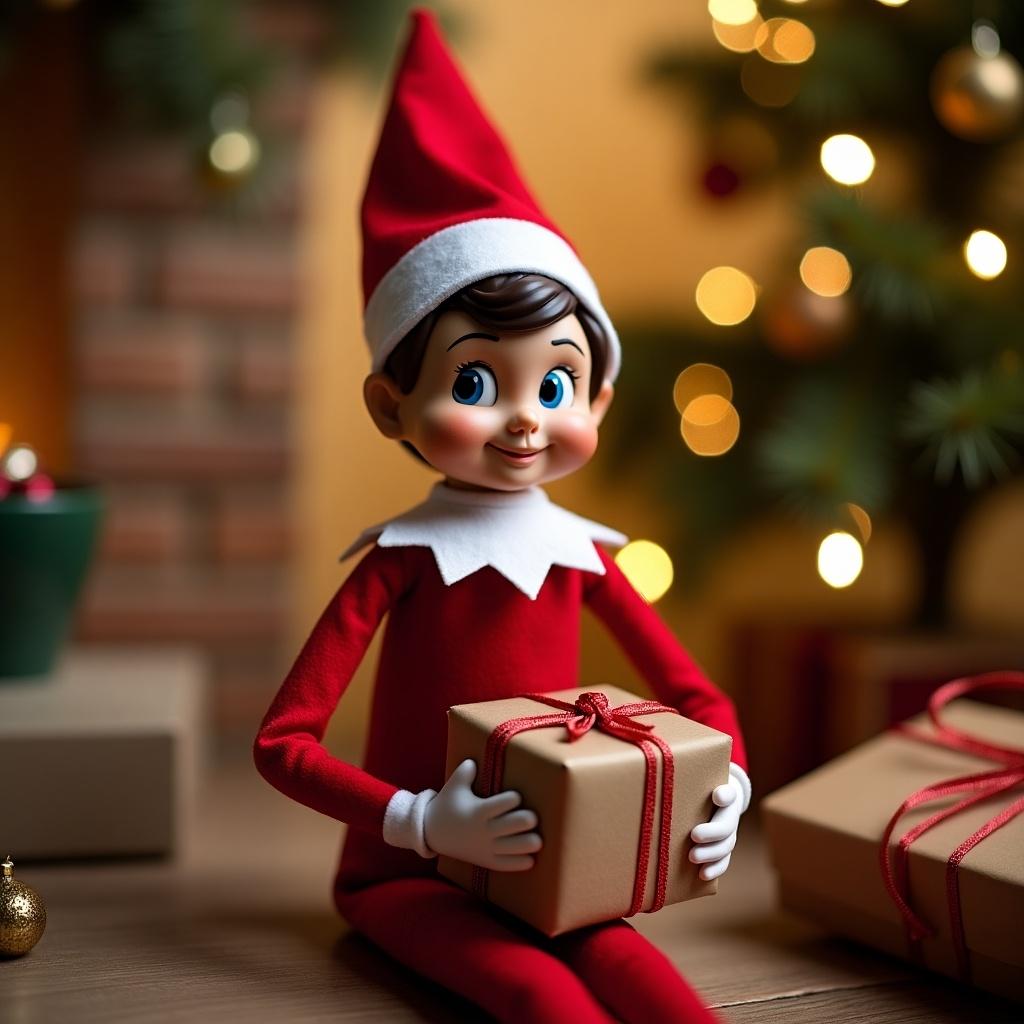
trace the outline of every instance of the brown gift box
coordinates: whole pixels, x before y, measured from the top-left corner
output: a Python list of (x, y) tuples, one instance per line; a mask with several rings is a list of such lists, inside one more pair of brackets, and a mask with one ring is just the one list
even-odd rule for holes
[[(503, 778), (498, 791), (513, 789), (522, 794), (521, 806), (536, 812), (543, 843), (532, 868), (524, 872), (487, 872), (487, 899), (550, 936), (626, 915), (632, 901), (642, 817), (646, 761), (639, 746), (594, 728), (571, 743), (564, 725), (531, 729), (515, 736), (506, 748)], [(709, 818), (714, 806), (709, 797), (715, 787), (727, 781), (732, 742), (729, 736), (672, 712), (636, 715), (635, 722), (655, 725), (655, 731), (673, 750), (675, 774), (665, 905), (717, 892), (717, 881), (704, 882), (698, 878), (699, 866), (688, 861), (691, 828)], [(449, 709), (446, 777), (467, 757), (475, 760), (480, 778), (487, 739), (496, 726), (511, 719), (548, 715), (558, 709), (527, 698), (516, 698), (456, 706)], [(657, 751), (657, 781), (653, 832), (642, 911), (650, 910), (656, 891), (663, 766), (661, 753)], [(474, 866), (442, 855), (437, 868), (441, 874), (472, 892)], [(645, 700), (615, 686), (591, 689), (607, 696), (610, 709)], [(546, 694), (572, 704), (587, 689), (573, 688)]]
[[(891, 732), (877, 737), (773, 794), (762, 805), (767, 838), (780, 881), (780, 898), (786, 907), (840, 933), (899, 956), (912, 957), (902, 918), (886, 891), (879, 862), (879, 845), (889, 820), (900, 804), (916, 790), (952, 778), (1001, 767), (992, 760), (942, 748)], [(1024, 918), (1024, 816), (1018, 816), (977, 844), (958, 866), (964, 930), (973, 983), (1009, 998), (1024, 999), (1024, 944), (1020, 939)], [(909, 890), (913, 909), (938, 932), (921, 941), (919, 963), (938, 971), (958, 977), (946, 892), (946, 864), (951, 853), (986, 822), (1022, 794), (1018, 788), (954, 815), (925, 833), (909, 847)], [(961, 699), (943, 710), (944, 723), (1001, 746), (1024, 747), (1024, 714)], [(904, 815), (893, 834), (893, 844), (913, 826), (962, 798), (964, 793), (918, 807)], [(925, 714), (912, 719), (910, 723), (931, 733)]]

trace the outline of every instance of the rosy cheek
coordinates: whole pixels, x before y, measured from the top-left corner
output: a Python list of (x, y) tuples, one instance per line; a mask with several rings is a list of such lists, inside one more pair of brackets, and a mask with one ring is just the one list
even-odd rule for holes
[(575, 457), (585, 461), (593, 455), (597, 447), (598, 439), (598, 431), (590, 414), (571, 414), (562, 418), (551, 432), (552, 440)]
[(490, 435), (486, 424), (487, 414), (477, 407), (465, 406), (450, 401), (433, 406), (426, 410), (421, 425), (421, 434), (425, 443), (438, 452), (461, 451), (482, 445)]

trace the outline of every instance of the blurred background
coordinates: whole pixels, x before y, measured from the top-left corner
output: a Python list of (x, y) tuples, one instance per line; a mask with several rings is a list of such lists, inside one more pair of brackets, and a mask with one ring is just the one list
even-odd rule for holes
[[(549, 489), (555, 501), (630, 535), (620, 561), (708, 672), (738, 702), (760, 794), (919, 708), (933, 685), (966, 672), (1024, 665), (1024, 489), (1019, 458), (1023, 428), (1024, 9), (1008, 0), (833, 0), (497, 4), (450, 0), (435, 5), (470, 82), (509, 143), (541, 203), (576, 244), (624, 338), (624, 368), (595, 462)], [(404, 38), (407, 3), (10, 0), (0, 13), (0, 195), (3, 491), (0, 508), (4, 674), (41, 685), (77, 658), (130, 651), (135, 678), (184, 647), (204, 683), (204, 718), (217, 753), (241, 759), (304, 636), (350, 568), (336, 557), (363, 528), (420, 502), (435, 476), (375, 433), (360, 397), (368, 360), (360, 329), (358, 205), (387, 98), (388, 72)], [(374, 649), (339, 707), (328, 742), (342, 756), (359, 757), (371, 692)], [(600, 629), (587, 621), (582, 683), (646, 688)]]

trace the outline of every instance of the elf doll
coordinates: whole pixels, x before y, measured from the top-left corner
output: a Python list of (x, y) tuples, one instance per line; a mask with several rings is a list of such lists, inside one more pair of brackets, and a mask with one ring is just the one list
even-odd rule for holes
[[(502, 141), (473, 98), (443, 44), (431, 15), (416, 11), (362, 205), (365, 330), (373, 361), (363, 394), (374, 424), (442, 476), (422, 504), (361, 534), (343, 558), (369, 547), (321, 616), (263, 720), (254, 747), (255, 764), (266, 780), (291, 797), (348, 825), (334, 886), (335, 905), (350, 925), (405, 965), (470, 999), (504, 1022), (704, 1021), (713, 1019), (665, 955), (622, 919), (550, 938), (453, 884), (436, 872), (438, 853), (494, 870), (529, 871), (541, 846), (543, 825), (513, 790), (478, 798), (473, 788), (477, 765), (466, 759), (445, 779), (446, 711), (454, 705), (577, 686), (580, 613), (584, 603), (605, 623), (661, 702), (734, 738), (729, 781), (713, 790), (711, 820), (693, 828), (690, 862), (669, 866), (710, 880), (724, 873), (750, 793), (743, 744), (732, 705), (705, 677), (606, 552), (626, 542), (622, 534), (553, 505), (539, 485), (574, 472), (591, 458), (621, 362), (618, 338), (577, 252), (531, 197)], [(332, 757), (321, 742), (331, 716), (386, 614), (363, 768)]]

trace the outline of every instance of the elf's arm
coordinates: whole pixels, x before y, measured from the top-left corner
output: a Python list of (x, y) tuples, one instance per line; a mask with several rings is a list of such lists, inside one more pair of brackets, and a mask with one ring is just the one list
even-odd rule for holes
[(360, 768), (332, 756), (321, 743), (329, 721), (385, 613), (408, 587), (408, 574), (401, 549), (374, 547), (367, 553), (335, 595), (316, 624), (263, 719), (252, 750), (259, 774), (283, 793), (316, 810), (351, 825), (381, 834), (386, 809), (398, 787), (379, 779)]
[(674, 708), (687, 717), (730, 735), (733, 740), (729, 782), (715, 789), (711, 797), (718, 808), (710, 821), (694, 828), (692, 837), (697, 845), (691, 853), (692, 861), (702, 864), (701, 877), (715, 878), (727, 868), (740, 815), (749, 806), (751, 787), (746, 772), (746, 753), (734, 706), (731, 700), (708, 680), (650, 604), (634, 589), (613, 560), (600, 546), (596, 546), (605, 569), (604, 576), (588, 575), (584, 599), (613, 635), (660, 702)]
[(329, 721), (383, 616), (411, 585), (412, 573), (402, 548), (373, 548), (352, 572), (319, 619), (263, 720), (253, 747), (255, 764), (265, 779), (288, 796), (324, 814), (379, 835), (391, 846), (414, 850), (426, 859), (442, 853), (494, 870), (527, 871), (541, 843), (534, 812), (515, 809), (522, 798), (512, 790), (479, 799), (471, 789), (476, 764), (470, 759), (457, 768), (439, 793), (429, 788), (416, 794), (379, 779), (364, 770), (332, 756), (321, 743)]

